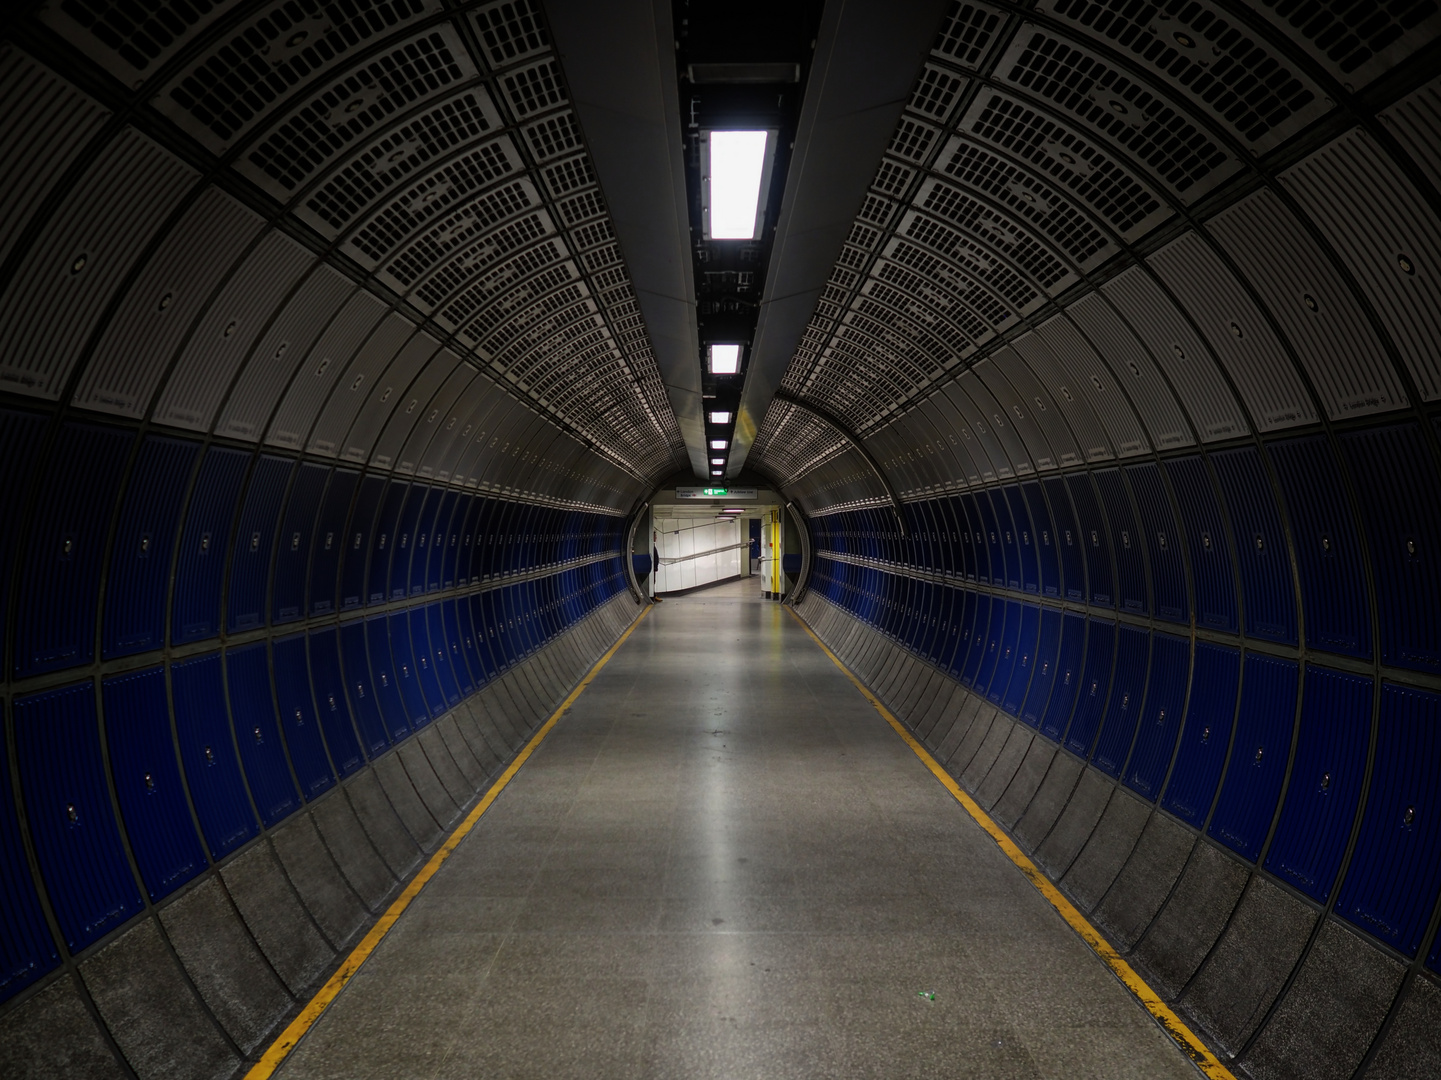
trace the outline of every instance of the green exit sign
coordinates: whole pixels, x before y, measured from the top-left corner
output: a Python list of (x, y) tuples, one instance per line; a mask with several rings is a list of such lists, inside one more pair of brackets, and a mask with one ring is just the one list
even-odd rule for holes
[(729, 489), (725, 487), (707, 487), (702, 489), (704, 496), (725, 496), (729, 494)]
[(754, 500), (758, 498), (758, 489), (751, 487), (710, 486), (712, 487), (678, 487), (674, 490), (677, 501), (699, 499), (722, 498), (732, 500)]

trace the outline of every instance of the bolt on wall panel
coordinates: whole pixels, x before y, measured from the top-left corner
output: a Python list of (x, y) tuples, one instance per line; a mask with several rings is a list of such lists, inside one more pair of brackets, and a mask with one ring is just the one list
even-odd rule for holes
[(1203, 824), (1210, 810), (1230, 742), (1240, 683), (1240, 654), (1238, 650), (1202, 641), (1195, 645), (1191, 690), (1176, 759), (1161, 804), (1177, 817), (1196, 828)]
[(1373, 706), (1373, 679), (1310, 666), (1305, 671), (1302, 711), (1293, 765), (1274, 839), (1265, 862), (1265, 869), (1322, 904), (1328, 902), (1355, 819), (1365, 775)]
[(1187, 639), (1156, 632), (1152, 637), (1150, 665), (1144, 709), (1139, 718), (1134, 746), (1125, 769), (1125, 785), (1150, 802), (1156, 799), (1171, 763), (1184, 710), (1191, 664), (1191, 646)]
[(113, 810), (102, 754), (93, 683), (88, 682), (16, 699), (12, 706), (15, 753), (26, 817), (40, 871), (59, 927), (72, 954), (80, 951), (144, 910), (144, 902), (129, 864)]
[(259, 829), (236, 754), (225, 693), (219, 652), (174, 663), (170, 668), (175, 727), (181, 758), (193, 804), (212, 859), (220, 859), (253, 837)]
[(1250, 653), (1245, 657), (1240, 704), (1231, 754), (1208, 834), (1252, 863), (1258, 860), (1271, 824), (1287, 768), (1296, 711), (1298, 684), (1297, 662)]
[(194, 826), (176, 758), (163, 667), (104, 678), (102, 685), (105, 738), (116, 797), (132, 852), (151, 901), (156, 903), (208, 868), (207, 858)]
[(72, 422), (62, 426), (57, 446), (43, 474), (25, 542), (26, 556), (18, 590), (13, 669), (17, 678), (87, 664), (93, 660), (98, 599), (108, 529), (134, 437), (133, 432)]

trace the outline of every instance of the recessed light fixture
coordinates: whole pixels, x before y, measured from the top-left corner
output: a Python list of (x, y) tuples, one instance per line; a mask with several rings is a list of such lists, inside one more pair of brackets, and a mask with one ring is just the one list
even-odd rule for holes
[(713, 466), (724, 466), (726, 462), (726, 458), (711, 458), (709, 463)]
[(718, 375), (738, 374), (740, 359), (740, 344), (713, 344), (708, 347), (709, 370), (711, 374)]
[(721, 510), (721, 514), (741, 514), (746, 512), (746, 508), (736, 507), (728, 507)]
[(728, 445), (728, 439), (713, 439), (708, 442), (711, 450), (725, 450)]
[(720, 425), (729, 424), (733, 416), (729, 411), (723, 410), (714, 410), (709, 413), (709, 418), (711, 423)]
[(771, 132), (763, 130), (702, 131), (701, 149), (702, 193), (704, 234), (707, 239), (755, 240), (764, 222), (764, 198), (774, 157), (774, 138)]

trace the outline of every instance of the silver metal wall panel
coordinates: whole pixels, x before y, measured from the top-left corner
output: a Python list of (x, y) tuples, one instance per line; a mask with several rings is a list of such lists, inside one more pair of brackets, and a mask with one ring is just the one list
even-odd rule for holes
[(1327, 255), (1275, 193), (1263, 188), (1207, 222), (1206, 227), (1254, 286), (1296, 350), (1329, 417), (1334, 420), (1405, 407), (1406, 395), (1397, 371), (1352, 292)]
[(110, 115), (105, 109), (20, 50), (7, 43), (0, 43), (0, 138), (0, 205), (6, 209), (0, 216), (0, 266), (6, 261), (21, 231), (30, 223), (33, 213), (78, 154)]
[(387, 419), (382, 433), (376, 442), (370, 460), (373, 467), (393, 469), (415, 426), (424, 416), (424, 408), (440, 387), (461, 363), (461, 358), (449, 349), (442, 349), (426, 361), (415, 364), (412, 377), (408, 384), (400, 381), (407, 373), (401, 362), (415, 360), (409, 345), (394, 364), (394, 383), (389, 370), (382, 381), (396, 392), (388, 400)]
[(324, 264), (319, 264), (296, 291), (257, 343), (224, 406), (216, 426), (216, 433), (249, 441), (259, 441), (273, 409), (314, 342), (335, 316), (355, 287), (353, 282)]
[[(332, 5), (301, 6), (290, 0), (276, 0), (216, 39), (158, 92), (151, 104), (214, 152), (223, 152), (280, 102), (273, 87), (282, 85), (290, 95), (351, 62), (357, 46), (363, 47), (373, 35), (374, 0), (359, 0), (346, 11)], [(389, 5), (392, 25), (417, 20), (440, 9), (440, 0), (421, 0), (422, 9), (415, 13), (410, 6)], [(352, 95), (342, 89), (337, 100), (344, 101)]]
[(973, 433), (972, 426), (978, 413), (975, 404), (955, 380), (944, 384), (934, 401), (939, 409), (943, 405), (955, 414), (954, 430), (959, 435), (962, 447), (972, 463), (974, 471), (967, 475), (968, 484), (972, 486), (994, 481), (999, 467), (990, 459), (990, 446)]
[(1114, 374), (1122, 383), (1158, 450), (1194, 445), (1195, 440), (1179, 403), (1148, 352), (1132, 331), (1101, 296), (1093, 293), (1079, 300), (1067, 309), (1068, 316), (1107, 362)]
[(1441, 352), (1435, 345), (1441, 338), (1441, 224), (1409, 183), (1366, 134), (1352, 130), (1281, 175), (1281, 181), (1328, 237), (1376, 310), (1426, 401), (1441, 399)]
[(467, 477), (459, 469), (485, 416), (494, 406), (498, 388), (489, 377), (479, 373), (467, 387), (451, 412), (457, 422), (450, 426), (444, 441), (433, 444), (422, 463), (422, 469), (429, 467), (437, 478), (457, 483), (463, 482)]
[[(439, 341), (422, 332), (411, 337), (393, 359), (362, 387), (363, 403), (357, 417), (343, 440), (342, 459), (362, 463), (371, 460), (372, 451), (395, 410), (406, 401), (405, 394), (417, 375), (441, 347)], [(389, 467), (390, 461), (388, 457), (384, 463), (374, 462), (379, 467)]]
[[(1002, 417), (999, 426), (995, 420), (1001, 409), (974, 371), (966, 371), (952, 385), (960, 391), (959, 396), (952, 396), (962, 414), (969, 422), (970, 431), (984, 447), (995, 471), (993, 476), (983, 475), (983, 481), (1031, 473), (1033, 468), (1020, 441)], [(970, 406), (969, 412), (965, 407), (968, 402)]]
[(1209, 351), (1168, 297), (1141, 267), (1132, 267), (1103, 286), (1103, 290), (1134, 329), (1168, 377), (1203, 442), (1237, 437), (1247, 434), (1249, 429), (1240, 409)]
[[(170, 2), (159, 11), (153, 2), (141, 7), (125, 4), (108, 4), (112, 18), (92, 16), (84, 25), (71, 16), (72, 11), (85, 11), (86, 7), (53, 2), (42, 3), (36, 14), (41, 21), (131, 89), (137, 89), (195, 36), (209, 26), (206, 17), (211, 20), (244, 0), (207, 0), (203, 5)], [(137, 10), (144, 14), (135, 19)]]
[(868, 433), (862, 440), (865, 450), (879, 466), (897, 492), (906, 495), (917, 493), (926, 485), (914, 459), (915, 444), (919, 441), (915, 433), (903, 424), (903, 418), (898, 417), (893, 419), (884, 426)]
[[(506, 391), (492, 380), (488, 403), (484, 407), (484, 414), (477, 417), (459, 464), (453, 471), (454, 478), (468, 487), (478, 487), (483, 476), (490, 451), (490, 443), (496, 428), (514, 405), (516, 400)], [(611, 467), (608, 461), (591, 455), (591, 460), (603, 462), (608, 471)]]
[(522, 436), (535, 415), (519, 401), (512, 400), (509, 408), (497, 416), (481, 460), (479, 486), (487, 490), (504, 492), (509, 490), (512, 451), (518, 449)]
[[(1073, 372), (1067, 370), (1041, 337), (1031, 333), (1018, 336), (1012, 343), (1013, 348), (1030, 368), (1073, 434), (1075, 442), (1068, 444), (1069, 453), (1079, 453), (1085, 461), (1110, 460), (1116, 456), (1097, 415), (1088, 386)], [(1062, 464), (1071, 464), (1079, 462), (1066, 461)]]
[(423, 402), (419, 417), (395, 465), (395, 471), (415, 474), (428, 477), (433, 476), (433, 465), (427, 465), (430, 447), (437, 441), (445, 437), (447, 423), (458, 421), (451, 411), (465, 389), (477, 377), (477, 369), (464, 362), (453, 370), (446, 381), (429, 400)]
[(1200, 329), (1232, 379), (1258, 429), (1267, 432), (1316, 422), (1318, 416), (1309, 395), (1283, 346), (1256, 305), (1212, 248), (1195, 232), (1187, 232), (1151, 255), (1147, 260)]
[(108, 324), (80, 379), (72, 403), (99, 411), (134, 417), (144, 416), (159, 383), (201, 309), (264, 225), (264, 220), (216, 188), (208, 186), (177, 223), (142, 270)]
[(1441, 75), (1376, 115), (1412, 158), (1435, 188), (1441, 191)]
[(1305, 49), (1315, 61), (1337, 78), (1349, 93), (1361, 89), (1441, 34), (1441, 12), (1433, 5), (1407, 3), (1358, 6), (1348, 0), (1315, 0), (1305, 4), (1264, 4), (1251, 9)]
[(279, 232), (267, 232), (211, 304), (187, 342), (180, 360), (163, 388), (153, 416), (156, 422), (192, 430), (207, 431), (234, 375), (279, 304), (314, 260), (314, 255)]
[(305, 445), (316, 418), (339, 379), (347, 372), (353, 358), (386, 312), (388, 305), (364, 290), (357, 290), (327, 328), (298, 369), (275, 412), (265, 439), (267, 444), (298, 449)]
[[(1041, 418), (1052, 419), (1058, 415), (1046, 402), (1046, 393), (1020, 356), (1013, 348), (1003, 347), (975, 366), (976, 373), (1005, 411), (1007, 420), (1027, 447), (1028, 454), (1037, 471), (1053, 471), (1061, 465), (1064, 458), (1079, 462), (1070, 434), (1062, 424), (1049, 425), (1043, 430)], [(1060, 441), (1049, 438), (1054, 433)]]
[(102, 151), (70, 191), (24, 256), (0, 299), (0, 389), (50, 399), (58, 397), (113, 293), (198, 174), (134, 129), (127, 128)]
[(980, 472), (959, 432), (959, 418), (949, 400), (943, 393), (935, 393), (917, 403), (917, 408), (929, 415), (943, 445), (942, 470), (945, 474), (948, 489), (963, 489), (978, 481)]
[(332, 391), (311, 434), (306, 448), (308, 452), (329, 457), (338, 457), (343, 442), (362, 406), (370, 395), (377, 380), (415, 331), (415, 325), (399, 314), (391, 313), (374, 331), (355, 355)]
[(1123, 458), (1150, 453), (1150, 448), (1144, 428), (1112, 371), (1068, 318), (1062, 315), (1051, 319), (1037, 328), (1037, 335), (1078, 383), (1088, 399), (1118, 456)]

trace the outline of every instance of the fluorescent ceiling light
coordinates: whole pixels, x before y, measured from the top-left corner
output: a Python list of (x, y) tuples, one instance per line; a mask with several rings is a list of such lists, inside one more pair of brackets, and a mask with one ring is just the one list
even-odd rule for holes
[(708, 133), (708, 159), (703, 179), (705, 184), (706, 236), (711, 239), (755, 240), (760, 222), (762, 186), (768, 163), (769, 131), (712, 131)]
[(710, 458), (710, 464), (714, 466), (724, 466), (726, 462), (726, 458)]
[(711, 375), (738, 374), (740, 359), (740, 344), (713, 344), (709, 347), (709, 362)]
[(722, 410), (710, 411), (709, 418), (711, 423), (721, 425), (728, 424), (731, 420), (732, 416), (729, 411)]
[(725, 508), (721, 510), (721, 514), (741, 514), (746, 512), (744, 508)]
[(715, 450), (725, 450), (728, 445), (728, 440), (724, 439), (712, 439), (709, 443), (710, 449)]

